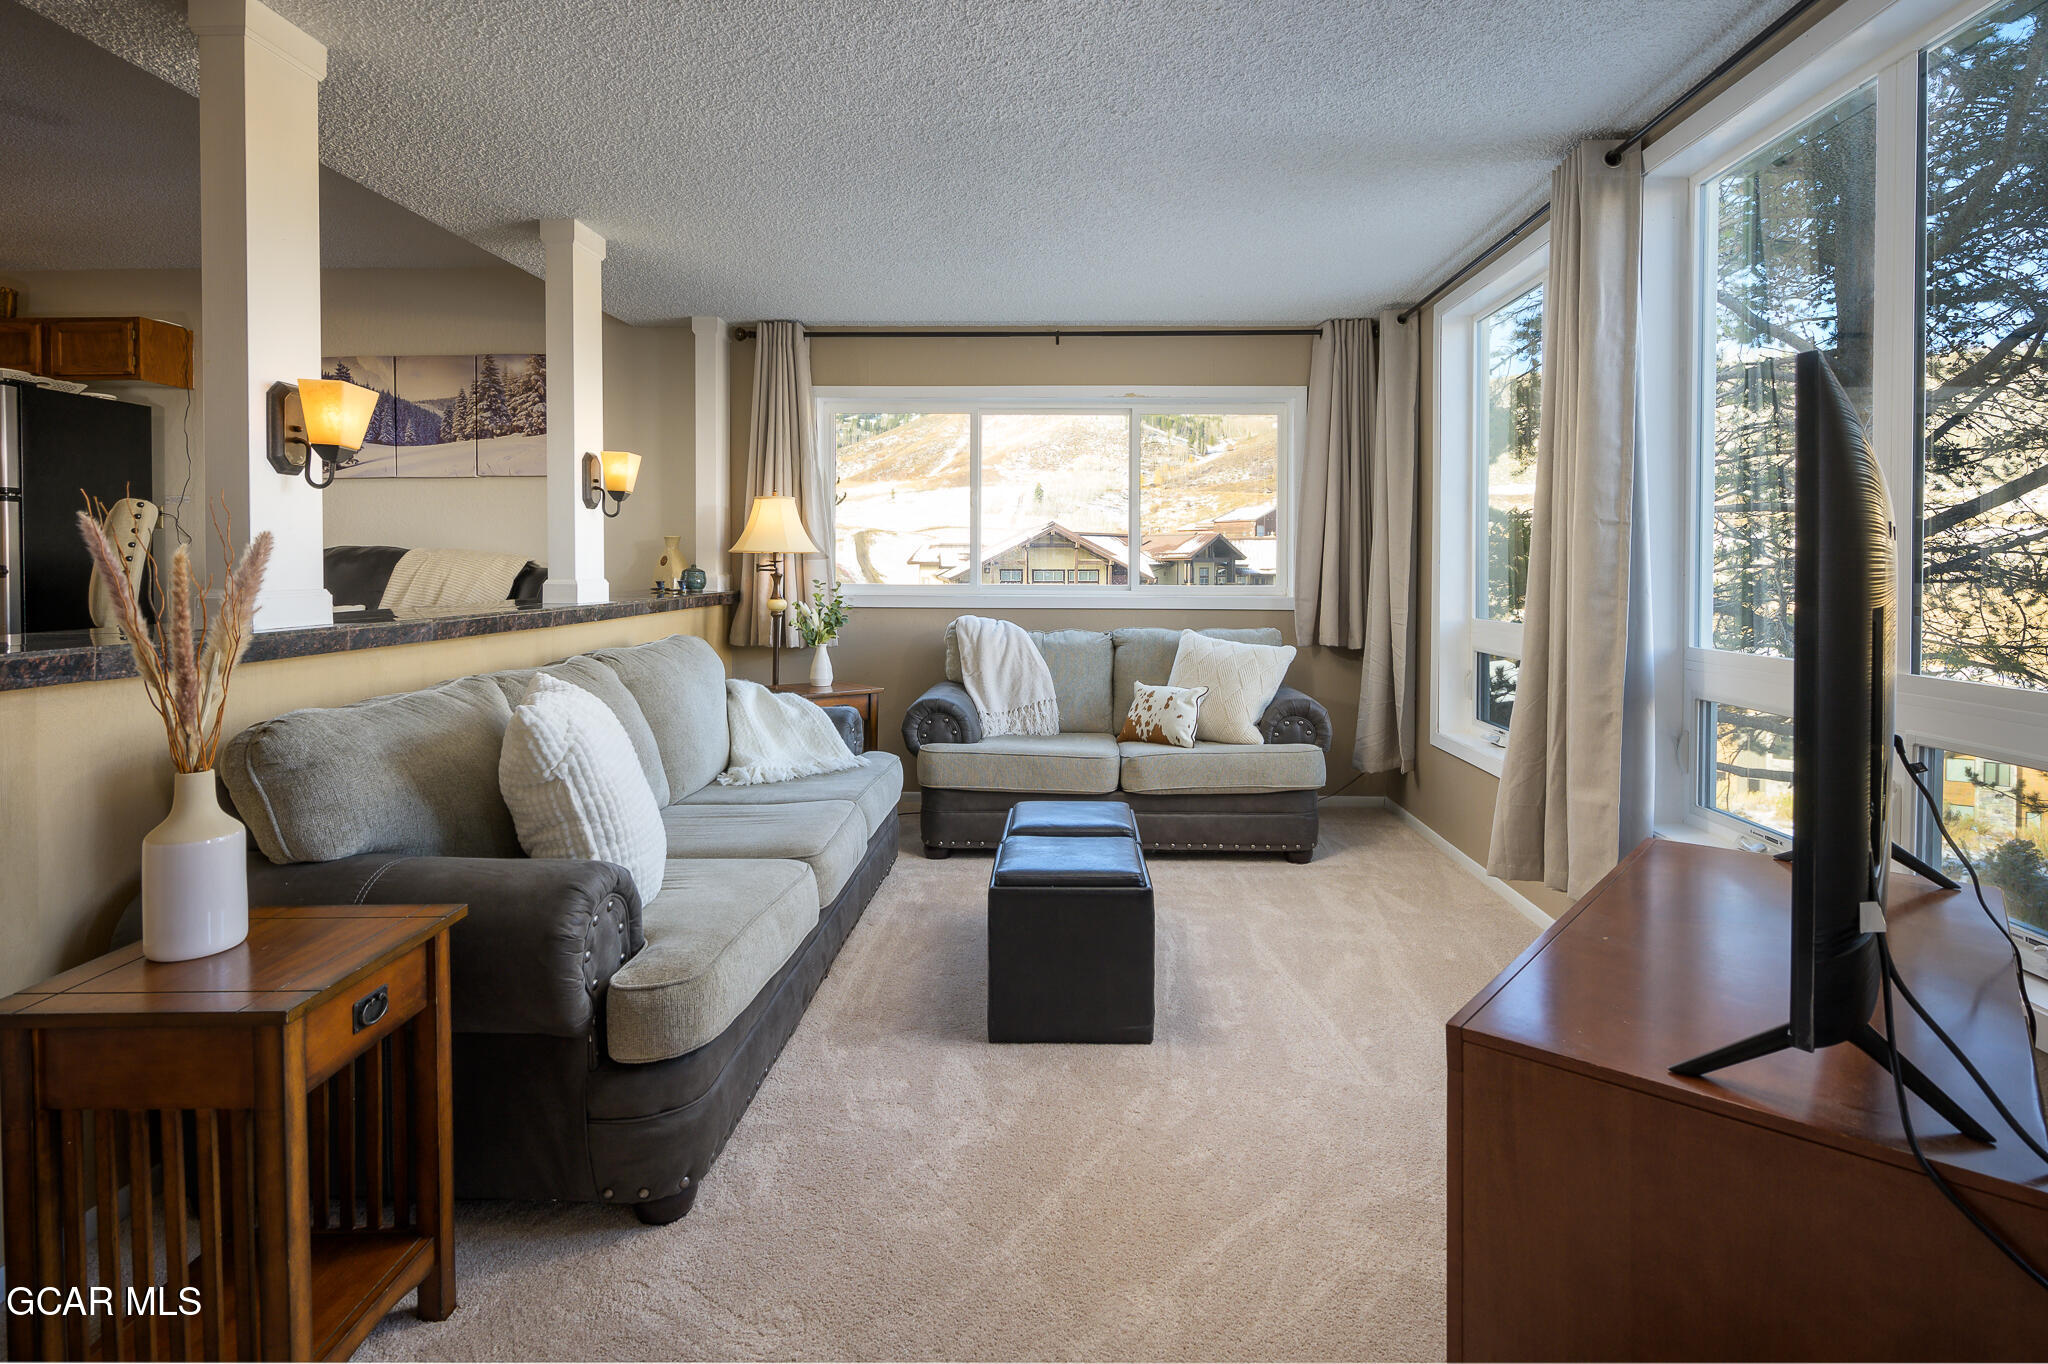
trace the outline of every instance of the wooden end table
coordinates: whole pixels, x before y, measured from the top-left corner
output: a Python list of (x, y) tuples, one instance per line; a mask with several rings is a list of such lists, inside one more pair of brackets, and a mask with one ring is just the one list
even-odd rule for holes
[[(420, 1317), (441, 1320), (454, 1309), (448, 930), (467, 910), (451, 904), (253, 909), (246, 942), (214, 956), (177, 963), (150, 963), (131, 945), (0, 1002), (0, 1122), (4, 1122), (5, 1250), (9, 1286), (38, 1289), (34, 1312), (7, 1317), (10, 1359), (345, 1359), (401, 1296), (417, 1286)], [(72, 1289), (86, 1294), (87, 1311), (61, 1310)], [(127, 1215), (111, 1215), (127, 1190)], [(88, 1207), (102, 1211), (89, 1235)]]
[(886, 689), (879, 685), (837, 682), (821, 687), (810, 684), (793, 682), (774, 685), (772, 691), (800, 695), (822, 707), (843, 705), (853, 707), (861, 713), (864, 725), (863, 750), (879, 747), (878, 710), (877, 698)]

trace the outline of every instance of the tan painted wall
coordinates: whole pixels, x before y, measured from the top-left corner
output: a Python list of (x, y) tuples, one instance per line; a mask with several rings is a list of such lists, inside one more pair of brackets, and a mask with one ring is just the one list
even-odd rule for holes
[[(689, 327), (636, 327), (605, 318), (605, 420), (607, 445), (643, 454), (639, 488), (606, 528), (605, 568), (615, 596), (642, 596), (651, 584), (663, 534), (684, 532), (689, 508), (686, 476), (693, 456), (693, 350)], [(543, 282), (512, 267), (465, 270), (324, 270), (322, 330), (324, 354), (450, 354), (538, 351), (545, 347)], [(546, 561), (545, 478), (340, 480), (324, 495), (324, 536), (327, 544), (384, 543), (415, 547), (488, 549)], [(24, 311), (40, 314), (143, 313), (199, 330), (199, 273), (193, 270), (26, 272), (0, 278), (23, 291)], [(173, 497), (190, 474), (188, 530), (205, 531), (204, 460), (186, 460), (186, 393), (154, 385), (111, 383), (94, 386), (155, 409), (158, 490)], [(190, 451), (204, 451), (196, 389), (189, 418)], [(194, 342), (203, 363), (203, 337)]]
[[(139, 841), (169, 810), (170, 774), (161, 725), (136, 680), (128, 680), (0, 692), (0, 731), (5, 747), (0, 769), (0, 903), (0, 996), (105, 951), (112, 927), (139, 890)], [(704, 608), (614, 621), (244, 665), (233, 681), (227, 727), (230, 734), (260, 719), (304, 706), (336, 704), (420, 687), (470, 673), (540, 664), (581, 651), (680, 634), (703, 635), (723, 653), (725, 608)]]
[[(1056, 346), (1050, 338), (920, 339), (814, 338), (813, 383), (820, 385), (1302, 385), (1307, 382), (1311, 337), (1192, 337), (1094, 338), (1067, 336)], [(842, 642), (833, 648), (834, 672), (842, 680), (882, 684), (880, 746), (904, 756), (900, 727), (904, 708), (943, 673), (943, 629), (958, 611), (947, 608), (870, 607), (853, 610)], [(1353, 795), (1384, 795), (1393, 788), (1390, 776), (1361, 777), (1349, 765), (1357, 711), (1359, 660), (1357, 654), (1311, 647), (1298, 656), (1288, 679), (1328, 707), (1336, 730), (1327, 789)], [(1002, 613), (1029, 629), (1084, 628), (1106, 630), (1129, 624), (1173, 628), (1272, 626), (1294, 642), (1292, 613), (1269, 610), (1132, 611), (1102, 608), (1015, 609)], [(750, 426), (754, 342), (734, 345), (731, 371), (733, 536), (746, 512), (745, 465)], [(766, 650), (736, 649), (734, 674), (767, 680), (770, 666)], [(809, 670), (809, 650), (784, 651), (784, 680), (800, 680)]]

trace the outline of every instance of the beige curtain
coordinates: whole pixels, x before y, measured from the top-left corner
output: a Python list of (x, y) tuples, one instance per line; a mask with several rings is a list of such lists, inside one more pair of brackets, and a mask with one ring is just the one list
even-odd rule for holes
[(1403, 324), (1392, 310), (1382, 313), (1378, 323), (1377, 401), (1374, 407), (1367, 466), (1369, 540), (1361, 688), (1353, 764), (1360, 772), (1411, 771), (1415, 761), (1414, 611), (1419, 315)]
[(1488, 871), (1501, 878), (1536, 880), (1577, 897), (1614, 866), (1620, 853), (1635, 464), (1641, 159), (1633, 148), (1615, 168), (1603, 160), (1612, 143), (1584, 143), (1554, 171), (1543, 352), (1543, 391), (1522, 662), (1493, 826)]
[(1295, 559), (1295, 635), (1298, 643), (1359, 650), (1365, 646), (1367, 543), (1369, 507), (1368, 462), (1376, 411), (1377, 351), (1372, 318), (1326, 320), (1313, 346), (1308, 394), (1308, 425)]
[[(813, 429), (809, 338), (799, 322), (774, 321), (757, 324), (746, 480), (746, 500), (736, 510), (735, 540), (756, 496), (794, 495), (808, 536), (825, 551), (827, 480), (822, 469)], [(766, 606), (769, 584), (760, 556), (740, 554), (736, 586), (742, 599), (733, 617), (728, 641), (735, 646), (768, 646), (772, 640)], [(784, 596), (791, 601), (811, 599), (811, 578), (827, 576), (828, 561), (822, 556), (783, 555)], [(797, 643), (794, 631), (785, 624), (785, 646)]]

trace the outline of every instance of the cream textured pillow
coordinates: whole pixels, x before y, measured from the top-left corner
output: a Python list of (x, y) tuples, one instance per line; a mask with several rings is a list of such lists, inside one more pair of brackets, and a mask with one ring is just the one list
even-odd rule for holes
[(1182, 631), (1168, 683), (1169, 687), (1207, 687), (1208, 694), (1200, 706), (1196, 736), (1206, 741), (1258, 745), (1265, 741), (1257, 725), (1281, 684), (1296, 653), (1295, 647), (1247, 644), (1213, 638), (1191, 630)]
[(627, 732), (611, 709), (595, 696), (570, 683), (541, 672), (513, 712), (504, 737), (499, 764), (500, 791), (511, 813), (519, 843), (530, 857), (605, 861), (622, 866), (631, 874), (645, 905), (658, 893), (666, 868), (666, 838), (657, 804)]
[(1118, 737), (1120, 741), (1160, 744), (1189, 748), (1193, 747), (1196, 737), (1199, 708), (1207, 688), (1179, 688), (1136, 683), (1134, 689), (1133, 703)]

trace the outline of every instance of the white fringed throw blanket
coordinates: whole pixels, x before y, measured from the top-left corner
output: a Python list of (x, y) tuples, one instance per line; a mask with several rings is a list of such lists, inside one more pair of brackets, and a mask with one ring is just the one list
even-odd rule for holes
[(396, 563), (378, 604), (385, 609), (426, 608), (460, 604), (493, 603), (505, 600), (526, 561), (522, 556), (473, 550), (409, 549)]
[(1059, 733), (1059, 710), (1052, 677), (1041, 653), (1023, 629), (1012, 622), (969, 615), (958, 618), (955, 624), (963, 683), (979, 713), (985, 736), (1017, 735), (1051, 735)]
[(731, 750), (729, 768), (717, 777), (718, 783), (731, 786), (771, 783), (854, 768), (860, 765), (823, 709), (799, 696), (773, 692), (759, 683), (737, 679), (726, 680), (726, 696)]

